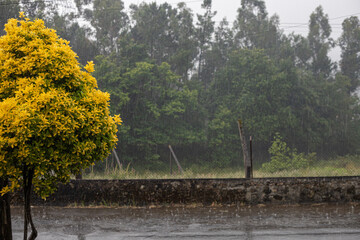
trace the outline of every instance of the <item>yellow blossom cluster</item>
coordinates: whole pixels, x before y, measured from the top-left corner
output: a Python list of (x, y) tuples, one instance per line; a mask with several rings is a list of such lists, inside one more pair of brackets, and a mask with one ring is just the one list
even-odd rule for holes
[(6, 35), (0, 37), (0, 176), (10, 179), (11, 185), (0, 190), (2, 194), (20, 187), (24, 167), (33, 169), (35, 173), (33, 182), (35, 191), (42, 197), (46, 197), (56, 189), (57, 183), (69, 180), (71, 174), (76, 174), (83, 168), (88, 167), (96, 161), (104, 159), (117, 142), (117, 125), (122, 124), (119, 116), (110, 117), (109, 108), (109, 94), (101, 91), (97, 88), (96, 80), (90, 73), (94, 71), (94, 65), (92, 61), (87, 64), (84, 72), (79, 65), (76, 54), (70, 48), (67, 41), (59, 38), (54, 30), (46, 28), (42, 20), (30, 21), (20, 12), (20, 20), (11, 18), (5, 26)]

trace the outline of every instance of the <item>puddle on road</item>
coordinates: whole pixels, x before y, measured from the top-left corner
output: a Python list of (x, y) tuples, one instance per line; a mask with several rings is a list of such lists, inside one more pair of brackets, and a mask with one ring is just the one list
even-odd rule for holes
[[(345, 240), (360, 239), (360, 205), (350, 204), (323, 204), (319, 205), (298, 205), (222, 207), (191, 207), (131, 208), (73, 208), (39, 207), (32, 208), (34, 220), (39, 233), (39, 240), (51, 239), (58, 240), (66, 239), (91, 240), (140, 239), (266, 239), (340, 239)], [(22, 208), (12, 208), (14, 239), (21, 239), (23, 225)]]

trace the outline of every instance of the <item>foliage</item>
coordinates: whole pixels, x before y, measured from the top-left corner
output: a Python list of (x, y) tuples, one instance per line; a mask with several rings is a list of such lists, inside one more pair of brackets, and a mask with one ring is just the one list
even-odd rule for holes
[(2, 0), (1, 3), (4, 6), (8, 5), (13, 6), (10, 8), (0, 7), (0, 36), (4, 35), (5, 33), (3, 26), (7, 23), (8, 19), (17, 17), (20, 9), (20, 5), (19, 4), (20, 0)]
[(309, 27), (309, 32), (308, 37), (309, 47), (311, 51), (311, 64), (310, 69), (321, 81), (321, 77), (329, 77), (334, 67), (328, 54), (333, 44), (332, 43), (333, 39), (329, 38), (331, 33), (331, 26), (330, 26), (327, 14), (324, 14), (322, 6), (318, 6), (315, 10), (310, 16)]
[[(233, 163), (238, 162), (240, 157), (240, 152), (238, 132), (236, 122), (238, 118), (243, 119), (245, 132), (247, 134), (251, 134), (256, 141), (258, 146), (268, 148), (268, 141), (274, 132), (279, 131), (285, 132), (288, 129), (292, 129), (296, 126), (298, 119), (295, 107), (288, 104), (293, 97), (292, 94), (297, 91), (297, 87), (294, 83), (297, 79), (291, 67), (283, 66), (278, 66), (261, 50), (240, 50), (232, 53), (226, 66), (219, 72), (210, 88), (209, 100), (211, 103), (211, 112), (213, 112), (209, 126), (209, 143), (220, 141), (216, 146), (210, 145), (213, 157), (215, 155), (221, 159), (227, 159), (231, 158)], [(220, 152), (215, 154), (216, 150)], [(223, 115), (227, 112), (226, 116)]]
[(313, 153), (306, 155), (303, 153), (298, 154), (296, 149), (292, 149), (287, 146), (286, 142), (284, 142), (278, 132), (274, 137), (271, 147), (269, 148), (269, 152), (271, 156), (271, 161), (262, 165), (262, 170), (270, 172), (277, 172), (287, 170), (293, 170), (307, 168), (309, 167), (311, 162), (315, 159), (316, 155), (317, 154)]
[(237, 162), (240, 162), (240, 158), (237, 129), (234, 125), (236, 120), (233, 115), (230, 109), (225, 106), (221, 106), (215, 114), (215, 116), (209, 123), (208, 135), (209, 155), (209, 160), (217, 167), (221, 166), (223, 167), (233, 165)]
[(116, 143), (117, 124), (121, 123), (119, 116), (111, 117), (108, 108), (109, 95), (97, 89), (96, 79), (90, 75), (94, 70), (94, 64), (90, 61), (84, 68), (86, 72), (81, 69), (76, 59), (76, 55), (69, 46), (67, 41), (58, 37), (54, 30), (46, 28), (42, 20), (31, 21), (21, 13), (21, 20), (10, 19), (5, 27), (7, 34), (0, 38), (0, 154), (0, 177), (10, 179), (12, 184), (0, 190), (2, 194), (15, 190), (24, 184), (25, 176), (33, 175), (33, 183), (35, 192), (44, 198), (55, 191), (58, 182), (67, 182), (72, 174), (78, 174), (81, 170), (97, 161), (105, 158)]
[[(99, 59), (98, 79), (106, 90), (108, 86), (114, 97), (114, 111), (121, 112), (125, 123), (120, 129), (121, 133), (119, 140), (124, 147), (120, 150), (120, 156), (130, 156), (121, 160), (128, 162), (139, 162), (156, 164), (160, 156), (159, 146), (166, 148), (168, 144), (177, 144), (197, 141), (192, 128), (181, 119), (188, 117), (197, 100), (197, 92), (189, 90), (185, 85), (178, 81), (178, 77), (170, 70), (170, 66), (165, 63), (158, 65), (147, 62), (138, 62), (133, 66), (124, 70), (121, 68), (113, 69), (106, 74), (101, 76), (102, 72), (112, 66), (112, 62), (105, 59)], [(123, 102), (118, 101), (117, 99), (123, 99)]]
[[(117, 40), (119, 39), (121, 32), (125, 31), (125, 28), (127, 24), (128, 17), (124, 11), (124, 4), (122, 1), (106, 0), (93, 0), (93, 11), (88, 10), (87, 8), (86, 15), (95, 29), (96, 33), (95, 34), (97, 40), (98, 47), (101, 53), (106, 55), (112, 52), (117, 51)], [(103, 11), (107, 11), (106, 15)], [(110, 12), (109, 9), (114, 9)]]
[[(277, 15), (269, 17), (266, 9), (265, 2), (260, 0), (241, 0), (241, 6), (238, 10), (238, 14), (235, 22), (234, 23), (234, 32), (235, 34), (234, 39), (237, 46), (243, 48), (255, 49), (257, 48), (262, 49), (266, 49), (270, 53), (276, 56), (276, 47), (278, 41), (280, 41), (280, 35), (278, 32), (279, 19)], [(261, 35), (258, 33), (262, 33)]]
[(214, 13), (212, 10), (212, 0), (204, 0), (201, 6), (205, 11), (203, 15), (197, 14), (197, 23), (196, 35), (198, 44), (199, 52), (197, 60), (198, 62), (198, 69), (197, 67), (198, 74), (198, 78), (204, 85), (205, 89), (208, 87), (210, 79), (205, 78), (203, 75), (203, 68), (205, 64), (204, 57), (205, 53), (209, 50), (212, 36), (213, 36), (215, 23), (212, 18), (216, 15), (216, 10)]
[[(254, 138), (254, 157), (262, 163), (269, 158), (268, 150), (275, 132), (279, 132), (289, 146), (305, 153), (313, 152), (325, 159), (333, 156), (359, 153), (360, 134), (359, 101), (357, 94), (359, 83), (359, 20), (356, 15), (343, 20), (342, 35), (338, 40), (330, 38), (331, 30), (328, 16), (320, 5), (309, 17), (308, 34), (303, 36), (295, 33), (285, 34), (280, 27), (280, 18), (276, 15), (269, 15), (264, 0), (242, 0), (234, 24), (224, 19), (219, 23), (214, 21), (215, 11), (210, 0), (202, 0), (202, 12), (196, 15), (184, 2), (177, 5), (166, 3), (146, 3), (134, 4), (127, 10), (123, 1), (107, 0), (75, 0), (66, 2), (76, 4), (77, 11), (60, 11), (55, 7), (62, 2), (42, 1), (29, 2), (16, 0), (10, 5), (0, 6), (0, 22), (5, 23), (7, 15), (11, 17), (21, 9), (31, 16), (43, 18), (47, 26), (54, 28), (61, 37), (68, 40), (83, 65), (92, 60), (96, 62), (95, 76), (99, 83), (99, 88), (111, 94), (110, 110), (114, 114), (122, 113), (125, 123), (120, 127), (118, 135), (122, 148), (117, 150), (123, 163), (155, 169), (167, 167), (168, 155), (167, 145), (171, 143), (182, 162), (218, 166), (234, 166), (239, 164), (242, 156), (236, 122), (239, 117), (243, 120), (245, 134)], [(341, 47), (341, 59), (335, 64), (328, 54), (336, 44)]]
[(342, 58), (340, 62), (341, 72), (344, 75), (349, 77), (350, 85), (348, 86), (350, 94), (356, 91), (360, 84), (360, 44), (359, 46), (360, 38), (360, 21), (356, 16), (345, 19), (342, 24), (343, 32), (339, 40), (339, 45), (342, 50)]

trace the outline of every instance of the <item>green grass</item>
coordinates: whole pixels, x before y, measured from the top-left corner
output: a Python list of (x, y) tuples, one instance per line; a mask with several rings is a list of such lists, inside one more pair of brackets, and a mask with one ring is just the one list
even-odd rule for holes
[(219, 169), (207, 172), (199, 172), (192, 169), (186, 169), (182, 175), (179, 172), (171, 174), (167, 172), (158, 171), (158, 172), (143, 170), (138, 172), (133, 169), (131, 171), (127, 171), (123, 169), (117, 169), (119, 168), (103, 172), (95, 172), (87, 174), (82, 177), (85, 179), (171, 179), (194, 178), (243, 178), (244, 174), (242, 170), (235, 171), (229, 168), (227, 169)]
[(292, 170), (287, 170), (271, 173), (265, 171), (260, 168), (258, 171), (256, 171), (255, 177), (316, 177), (339, 176), (360, 176), (360, 156), (345, 156), (343, 157), (337, 157), (332, 159), (326, 160), (316, 160), (312, 161), (309, 167)]
[[(126, 168), (118, 168), (102, 172), (95, 172), (83, 175), (83, 179), (171, 179), (194, 178), (244, 178), (244, 171), (241, 167), (223, 168), (217, 168), (206, 166), (203, 167), (195, 166), (185, 169), (183, 175), (178, 172), (171, 175), (169, 172), (161, 171), (137, 170), (129, 166)], [(287, 170), (271, 173), (259, 168), (253, 171), (254, 178), (277, 177), (305, 177), (340, 176), (360, 176), (360, 156), (346, 156), (344, 157), (339, 157), (328, 160), (316, 160), (311, 163), (310, 167), (301, 169), (291, 170)]]

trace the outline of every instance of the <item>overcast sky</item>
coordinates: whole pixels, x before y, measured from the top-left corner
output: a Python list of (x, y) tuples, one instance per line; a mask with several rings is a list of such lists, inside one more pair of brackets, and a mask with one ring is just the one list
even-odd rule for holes
[[(332, 28), (332, 38), (337, 39), (341, 33), (341, 24), (344, 19), (352, 15), (360, 16), (360, 0), (265, 0), (267, 10), (270, 16), (277, 14), (280, 18), (280, 28), (285, 30), (285, 33), (295, 32), (300, 34), (307, 35), (307, 26), (310, 14), (314, 11), (317, 6), (322, 5), (325, 13), (328, 14)], [(217, 15), (214, 21), (221, 21), (222, 18), (226, 17), (231, 24), (234, 21), (237, 14), (237, 10), (240, 6), (241, 0), (212, 0), (213, 10), (217, 11)], [(201, 4), (203, 0), (156, 0), (124, 0), (126, 10), (131, 3), (138, 4), (142, 2), (150, 3), (155, 1), (159, 4), (165, 2), (175, 5), (179, 2), (185, 2), (188, 7), (192, 9), (194, 13), (201, 13)], [(331, 54), (334, 59), (338, 60), (340, 54), (339, 50), (335, 50)]]

